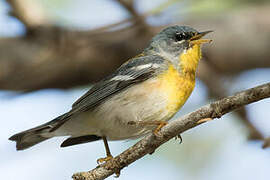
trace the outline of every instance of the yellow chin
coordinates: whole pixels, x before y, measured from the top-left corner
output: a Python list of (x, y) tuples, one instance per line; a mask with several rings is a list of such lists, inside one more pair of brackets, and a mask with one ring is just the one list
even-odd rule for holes
[(199, 59), (200, 61), (201, 55), (201, 49), (199, 44), (194, 44), (194, 45), (181, 54), (179, 58), (180, 65), (182, 73), (183, 73), (187, 76), (194, 77), (195, 79), (195, 74), (197, 67)]

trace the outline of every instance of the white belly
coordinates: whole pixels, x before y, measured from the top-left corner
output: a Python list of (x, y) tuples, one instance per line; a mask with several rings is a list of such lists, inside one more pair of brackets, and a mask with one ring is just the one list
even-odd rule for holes
[[(86, 112), (68, 121), (58, 129), (55, 131), (55, 135), (61, 136), (65, 135), (69, 135), (74, 137), (78, 136), (89, 135), (106, 136), (110, 140), (119, 140), (138, 137), (146, 134), (157, 126), (142, 125), (135, 122), (142, 121), (142, 122), (149, 121), (166, 121), (171, 118), (166, 109), (168, 95), (158, 90), (153, 89), (156, 82), (152, 79), (145, 82), (143, 89), (138, 87), (142, 85), (135, 85), (112, 97), (92, 111)], [(133, 124), (128, 123), (133, 121)]]

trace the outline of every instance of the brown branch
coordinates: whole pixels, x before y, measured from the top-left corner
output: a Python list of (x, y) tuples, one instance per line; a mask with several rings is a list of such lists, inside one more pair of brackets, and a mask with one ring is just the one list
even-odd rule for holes
[[(150, 16), (154, 16), (157, 15), (161, 13), (163, 9), (165, 9), (171, 5), (172, 3), (165, 2), (163, 3), (162, 3), (158, 6), (157, 7), (146, 12), (142, 14), (138, 14), (138, 12), (134, 9), (134, 5), (132, 5), (132, 9), (133, 9), (131, 14), (133, 14), (133, 17), (127, 18), (123, 20), (112, 24), (106, 25), (102, 27), (97, 28), (91, 31), (93, 34), (100, 33), (106, 31), (107, 31), (113, 28), (122, 26), (129, 23), (132, 23), (137, 26), (138, 24), (140, 24), (135, 21), (146, 20), (144, 19)], [(130, 7), (129, 8), (125, 7), (126, 5), (121, 3), (124, 0), (119, 0), (117, 1), (128, 10), (129, 10)], [(148, 26), (149, 30), (150, 30), (150, 26), (148, 25), (144, 22), (143, 24)], [(132, 26), (128, 28), (132, 28), (135, 26)], [(129, 6), (131, 5), (127, 5)]]
[(49, 20), (47, 16), (44, 14), (46, 14), (40, 4), (38, 4), (38, 2), (30, 0), (6, 0), (10, 5), (12, 8), (10, 14), (15, 17), (19, 20), (25, 25), (27, 29), (30, 28), (37, 27), (41, 25), (49, 25)]
[(185, 23), (192, 25), (196, 24), (196, 28), (200, 26), (200, 29), (211, 29), (215, 32), (208, 36), (214, 39), (213, 46), (206, 46), (205, 49), (209, 61), (215, 68), (219, 72), (231, 76), (234, 74), (240, 73), (247, 70), (258, 68), (263, 68), (270, 67), (270, 63), (269, 59), (270, 55), (270, 51), (267, 51), (265, 48), (270, 46), (270, 30), (269, 21), (270, 5), (264, 5), (262, 6), (255, 6), (247, 8), (234, 12), (229, 11), (227, 14), (222, 14), (215, 16), (208, 17), (205, 21), (198, 18), (185, 20)]
[(30, 91), (47, 88), (68, 88), (89, 83), (94, 82), (109, 74), (121, 64), (134, 55), (139, 53), (144, 48), (146, 43), (151, 37), (151, 35), (138, 36), (134, 35), (133, 38), (129, 35), (137, 33), (137, 28), (131, 28), (92, 35), (91, 31), (86, 32), (78, 31), (70, 31), (59, 28), (48, 27), (48, 29), (37, 29), (31, 34), (24, 38), (0, 38), (0, 89), (24, 91)]
[[(138, 27), (126, 28), (119, 30), (97, 33), (95, 30), (91, 31), (75, 31), (52, 27), (45, 27), (41, 26), (30, 33), (23, 37), (0, 38), (0, 89), (5, 90), (32, 91), (47, 88), (71, 88), (75, 86), (84, 85), (98, 80), (111, 72), (130, 57), (134, 56), (147, 46), (148, 42), (152, 36), (150, 33), (138, 33)], [(186, 24), (201, 30), (213, 29), (216, 32), (211, 36), (214, 41), (212, 45), (204, 49), (204, 53), (219, 72), (230, 72), (238, 73), (245, 70), (262, 67), (270, 67), (270, 61), (268, 60), (270, 56), (269, 45), (268, 37), (270, 31), (264, 10), (265, 8), (269, 12), (270, 6), (265, 6), (249, 11), (257, 13), (256, 17), (256, 25), (263, 28), (246, 28), (244, 33), (236, 34), (230, 22), (234, 21), (235, 24), (245, 18), (246, 26), (254, 26), (255, 21), (252, 14), (243, 14), (243, 13), (219, 17), (213, 19), (207, 18), (195, 20), (189, 20), (189, 23), (183, 22), (178, 24)], [(157, 32), (164, 27), (149, 27), (153, 32)], [(256, 41), (256, 50), (244, 44), (249, 44), (253, 46)], [(250, 43), (242, 42), (247, 35)], [(233, 53), (229, 49), (234, 49)], [(261, 37), (259, 41), (257, 37)], [(226, 42), (222, 42), (225, 38)]]
[(134, 1), (132, 0), (117, 0), (119, 3), (120, 4), (126, 9), (130, 12), (129, 13), (135, 17), (138, 17), (139, 15), (135, 9), (134, 6)]
[(141, 28), (137, 30), (140, 30), (138, 31), (140, 35), (144, 34), (145, 35), (147, 33), (151, 35), (154, 35), (152, 31), (151, 32), (151, 28), (145, 21), (145, 17), (147, 16), (141, 15), (136, 11), (136, 10), (134, 6), (134, 1), (132, 0), (117, 0), (119, 4), (120, 4), (131, 14), (133, 18), (130, 22), (134, 23), (134, 25), (136, 25)]
[(74, 180), (100, 180), (105, 178), (120, 170), (149, 153), (154, 152), (158, 147), (172, 138), (188, 130), (203, 123), (198, 123), (199, 120), (207, 118), (219, 118), (225, 114), (243, 106), (266, 98), (270, 98), (270, 83), (268, 83), (263, 85), (252, 88), (235, 94), (235, 95), (227, 97), (202, 107), (197, 110), (186, 115), (176, 120), (171, 122), (162, 129), (158, 137), (152, 134), (144, 138), (128, 149), (105, 164), (97, 167), (89, 172), (85, 172), (77, 173), (72, 176)]

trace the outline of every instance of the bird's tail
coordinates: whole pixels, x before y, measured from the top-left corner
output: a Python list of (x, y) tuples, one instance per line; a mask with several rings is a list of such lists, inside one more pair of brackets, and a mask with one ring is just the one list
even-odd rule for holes
[(9, 140), (16, 141), (16, 149), (19, 150), (23, 150), (35, 145), (48, 139), (52, 137), (53, 137), (53, 133), (50, 132), (54, 131), (61, 123), (62, 118), (64, 115), (61, 116), (49, 122), (31, 129), (21, 132), (10, 137)]

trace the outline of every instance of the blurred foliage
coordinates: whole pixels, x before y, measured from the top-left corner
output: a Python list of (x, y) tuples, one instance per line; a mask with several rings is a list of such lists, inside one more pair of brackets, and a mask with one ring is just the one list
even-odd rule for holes
[(192, 13), (189, 15), (196, 14), (210, 15), (213, 13), (218, 13), (233, 10), (237, 9), (238, 11), (240, 7), (241, 8), (244, 8), (248, 6), (252, 6), (259, 5), (265, 3), (269, 3), (270, 1), (268, 0), (260, 0), (256, 1), (252, 0), (225, 0), (227, 1), (221, 0), (195, 0), (187, 1), (180, 0), (176, 1), (173, 2), (177, 3), (185, 3), (186, 7), (183, 11), (182, 7), (178, 12), (178, 15), (186, 14), (187, 13)]

